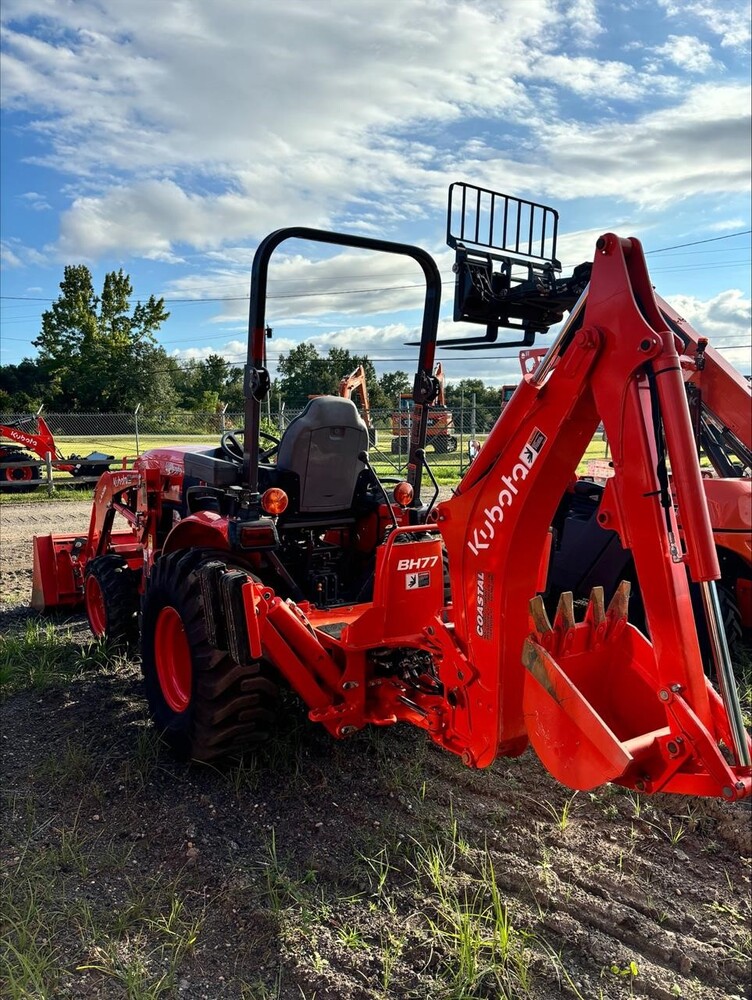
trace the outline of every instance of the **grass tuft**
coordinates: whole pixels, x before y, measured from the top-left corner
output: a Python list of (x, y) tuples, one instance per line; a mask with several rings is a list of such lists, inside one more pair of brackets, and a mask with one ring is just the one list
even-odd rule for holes
[(23, 632), (0, 636), (0, 696), (6, 697), (20, 690), (42, 690), (54, 686), (67, 684), (71, 680), (89, 671), (114, 666), (119, 658), (107, 643), (99, 639), (83, 643), (74, 638), (71, 627), (61, 628), (53, 622), (36, 619), (28, 622)]

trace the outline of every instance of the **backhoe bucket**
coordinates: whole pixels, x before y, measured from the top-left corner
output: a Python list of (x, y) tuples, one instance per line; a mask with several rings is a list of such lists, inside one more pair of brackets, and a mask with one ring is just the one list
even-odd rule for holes
[(524, 645), (523, 662), (526, 669), (523, 706), (530, 740), (545, 767), (556, 779), (574, 789), (588, 790), (611, 781), (644, 792), (660, 791), (721, 796), (730, 800), (749, 795), (752, 790), (750, 768), (730, 767), (717, 743), (731, 744), (722, 707), (712, 690), (713, 724), (720, 732), (711, 735), (683, 697), (678, 685), (662, 686), (658, 677), (652, 644), (625, 619), (629, 587), (623, 583), (606, 611), (600, 587), (594, 591), (583, 623), (574, 623), (571, 594), (563, 595), (552, 627), (539, 597), (530, 604), (536, 630)]

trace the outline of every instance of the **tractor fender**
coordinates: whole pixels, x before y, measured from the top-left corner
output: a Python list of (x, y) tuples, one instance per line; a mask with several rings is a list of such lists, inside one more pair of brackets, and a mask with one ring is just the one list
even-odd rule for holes
[(215, 511), (200, 511), (183, 518), (170, 532), (161, 551), (163, 555), (178, 550), (198, 547), (225, 550), (230, 550), (227, 519)]

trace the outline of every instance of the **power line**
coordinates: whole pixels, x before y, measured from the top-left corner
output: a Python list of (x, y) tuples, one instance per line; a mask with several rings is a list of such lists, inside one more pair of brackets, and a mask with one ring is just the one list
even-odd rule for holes
[(712, 238), (704, 239), (657, 249), (645, 251), (646, 255), (654, 253), (660, 253), (689, 246), (693, 246), (732, 238), (738, 236), (749, 235), (752, 230), (747, 230)]
[[(364, 294), (368, 293), (424, 287), (421, 283), (395, 286), (380, 286), (364, 289), (353, 289), (306, 292), (266, 296), (270, 300), (293, 298), (320, 297), (331, 295)], [(193, 304), (218, 302), (249, 301), (249, 295), (233, 296), (185, 297), (163, 298), (164, 304)], [(662, 253), (687, 247), (710, 243), (750, 234), (752, 230), (745, 230), (716, 237), (693, 241), (645, 251), (645, 255)], [(56, 300), (46, 297), (14, 296), (0, 295), (0, 300), (5, 301), (32, 302), (53, 302)], [(747, 261), (732, 261), (721, 264), (707, 265), (702, 268), (735, 266), (750, 263)], [(283, 282), (313, 280), (313, 276), (302, 276), (297, 278), (275, 279), (269, 280)], [(334, 276), (338, 281), (354, 277), (362, 277), (364, 275)], [(684, 269), (700, 269), (702, 265), (686, 265)], [(443, 285), (454, 284), (454, 279), (442, 283)], [(660, 269), (659, 274), (667, 269)]]

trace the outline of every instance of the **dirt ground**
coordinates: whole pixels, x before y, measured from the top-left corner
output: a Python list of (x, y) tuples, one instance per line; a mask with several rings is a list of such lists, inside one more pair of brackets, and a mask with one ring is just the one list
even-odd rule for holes
[[(749, 805), (669, 797), (641, 798), (614, 787), (574, 796), (547, 775), (531, 752), (475, 773), (407, 727), (362, 733), (338, 743), (311, 724), (293, 700), (272, 748), (222, 768), (180, 765), (149, 734), (137, 661), (119, 660), (77, 675), (66, 688), (20, 691), (2, 703), (3, 834), (0, 872), (19, 894), (34, 892), (47, 913), (29, 947), (55, 949), (46, 986), (17, 996), (76, 998), (156, 997), (327, 1000), (522, 998), (750, 998), (752, 827)], [(31, 540), (33, 533), (86, 531), (89, 503), (0, 506), (0, 632), (18, 632), (36, 618), (28, 609), (31, 581)], [(67, 643), (84, 644), (90, 639), (83, 617), (75, 614), (50, 620)], [(53, 888), (45, 896), (41, 873)]]

